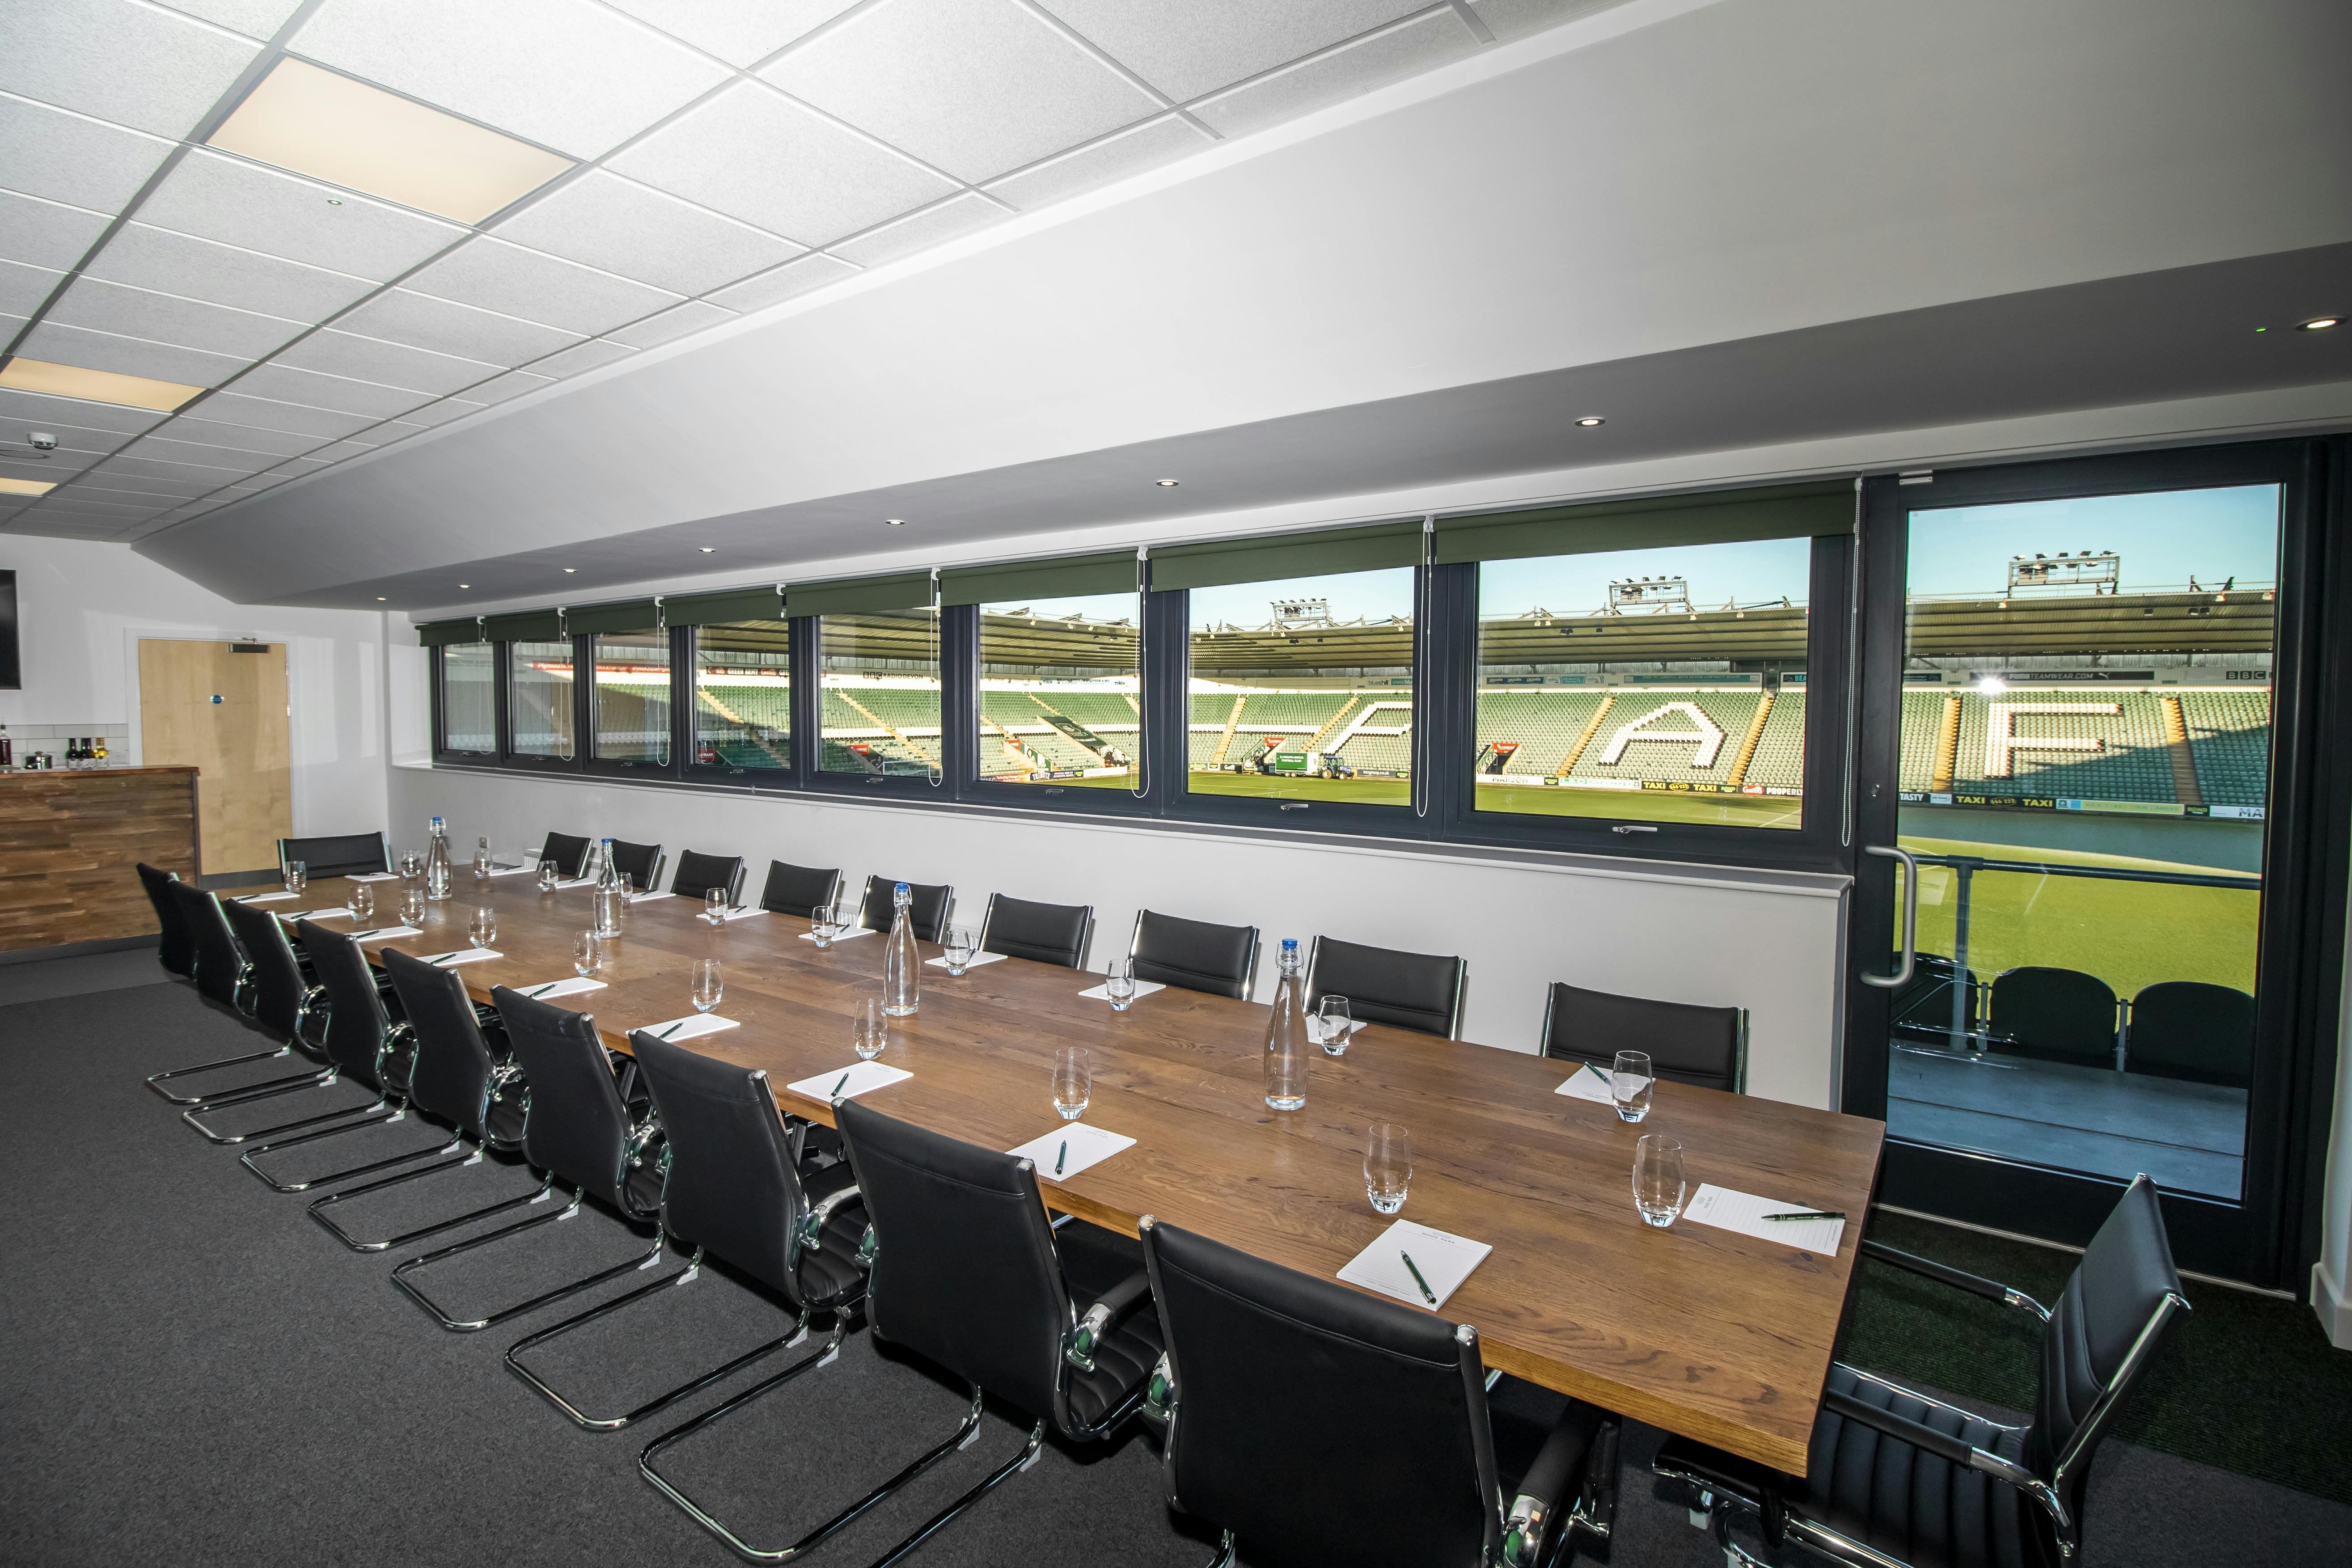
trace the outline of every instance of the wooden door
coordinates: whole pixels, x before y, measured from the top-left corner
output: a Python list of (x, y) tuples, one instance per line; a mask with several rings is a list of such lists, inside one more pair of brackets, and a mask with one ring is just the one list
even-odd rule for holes
[(237, 651), (241, 644), (143, 638), (139, 645), (142, 761), (149, 765), (184, 764), (199, 768), (198, 798), (202, 862), (207, 873), (216, 875), (274, 868), (278, 862), (276, 840), (292, 832), (287, 660), (284, 644), (265, 645), (260, 651)]

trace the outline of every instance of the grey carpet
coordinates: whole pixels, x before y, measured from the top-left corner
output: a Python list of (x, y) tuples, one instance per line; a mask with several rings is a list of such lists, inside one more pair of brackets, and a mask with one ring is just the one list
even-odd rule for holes
[[(636, 1475), (644, 1440), (811, 1352), (822, 1334), (627, 1432), (594, 1435), (573, 1427), (499, 1364), (508, 1344), (564, 1311), (657, 1277), (638, 1271), (558, 1307), (472, 1336), (444, 1333), (387, 1280), (394, 1259), (514, 1218), (504, 1215), (388, 1256), (353, 1254), (237, 1165), (234, 1150), (205, 1144), (139, 1081), (144, 1073), (248, 1049), (254, 1037), (178, 987), (153, 984), (0, 1008), (0, 1054), (16, 1137), (11, 1165), (16, 1234), (1, 1254), (0, 1562), (34, 1565), (171, 1561), (190, 1564), (725, 1563), (733, 1559)], [(780, 1544), (954, 1427), (961, 1390), (861, 1331), (840, 1356), (672, 1451), (671, 1469), (761, 1543)], [(1201, 1564), (1212, 1555), (1213, 1534), (1166, 1507), (1153, 1441), (1136, 1431), (1087, 1450), (1049, 1445), (1042, 1461), (926, 1544), (915, 1561), (933, 1564)], [(2110, 1445), (2094, 1482), (2090, 1565), (2339, 1563), (2352, 1510), (2153, 1452)], [(595, 1410), (616, 1409), (782, 1331), (781, 1310), (718, 1271), (711, 1272), (541, 1350), (533, 1367)], [(644, 1240), (593, 1210), (423, 1271), (436, 1297), (460, 1308), (493, 1308), (643, 1251)], [(992, 1408), (978, 1441), (812, 1555), (819, 1563), (864, 1564), (1020, 1446), (1026, 1424)], [(1644, 1468), (1659, 1434), (1629, 1429), (1624, 1501), (1611, 1563), (1713, 1565), (1721, 1560)], [(435, 1174), (341, 1206), (352, 1229), (376, 1237), (534, 1189), (526, 1170), (490, 1163)], [(264, 1163), (289, 1181), (441, 1142), (433, 1131), (407, 1121), (287, 1150)], [(1500, 1447), (1524, 1454), (1552, 1397), (1507, 1383), (1497, 1398)], [(236, 1113), (257, 1127), (365, 1098), (345, 1086), (258, 1101)], [(1130, 1243), (1066, 1230), (1074, 1271), (1101, 1279), (1123, 1268)]]
[(151, 943), (143, 947), (20, 963), (0, 963), (0, 1008), (34, 1001), (123, 988), (152, 985), (166, 978), (157, 961), (156, 948)]

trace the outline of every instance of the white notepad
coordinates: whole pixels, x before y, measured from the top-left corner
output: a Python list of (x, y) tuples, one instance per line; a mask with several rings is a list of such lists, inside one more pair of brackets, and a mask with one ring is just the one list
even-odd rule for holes
[[(1102, 984), (1077, 993), (1082, 999), (1108, 1000), (1107, 990)], [(1135, 996), (1139, 998), (1166, 988), (1161, 983), (1137, 982)]]
[(633, 895), (628, 900), (632, 904), (671, 898), (675, 895), (668, 892), (658, 892), (647, 891)]
[(838, 1068), (789, 1084), (787, 1088), (807, 1097), (830, 1103), (834, 1099), (852, 1097), (911, 1078), (911, 1072), (877, 1061), (860, 1061), (852, 1066)]
[(537, 1000), (552, 1000), (604, 988), (607, 983), (585, 977), (572, 977), (551, 983), (516, 988), (520, 994)]
[[(1310, 1039), (1318, 1044), (1324, 1043), (1328, 1037), (1324, 1033), (1322, 1021), (1318, 1016), (1309, 1015), (1306, 1020)], [(1351, 1039), (1353, 1034), (1366, 1026), (1366, 1021), (1350, 1019), (1345, 1031)]]
[(494, 950), (469, 948), (435, 954), (421, 955), (425, 961), (437, 966), (448, 967), (471, 962), (501, 958), (503, 954)]
[[(1399, 1218), (1379, 1238), (1337, 1272), (1339, 1279), (1382, 1293), (1415, 1307), (1434, 1310), (1441, 1307), (1489, 1254), (1492, 1246)], [(1434, 1304), (1424, 1295), (1404, 1261), (1408, 1253), (1435, 1298)]]
[(522, 865), (502, 866), (494, 865), (488, 874), (493, 878), (524, 874), (536, 874), (537, 868), (535, 865)]
[[(858, 928), (835, 936), (832, 940), (835, 943), (875, 933), (869, 929)], [(800, 934), (800, 940), (815, 941), (814, 932), (804, 932)]]
[(1762, 1217), (1770, 1214), (1810, 1210), (1812, 1205), (1774, 1200), (1703, 1184), (1685, 1207), (1683, 1218), (1833, 1258), (1837, 1254), (1845, 1223), (1843, 1219), (1773, 1221)]
[[(982, 952), (974, 954), (966, 963), (965, 967), (969, 969), (1002, 960), (1007, 955), (992, 952)], [(950, 967), (944, 956), (926, 961), (927, 965), (944, 969)]]
[(352, 917), (352, 912), (349, 908), (341, 906), (331, 906), (314, 910), (305, 910), (274, 911), (282, 919), (289, 921), (307, 919), (313, 921), (339, 918), (348, 919)]
[(394, 879), (399, 879), (399, 874), (388, 870), (352, 876), (349, 879), (355, 882), (371, 882)]
[(1041, 1180), (1064, 1182), (1137, 1143), (1135, 1138), (1107, 1131), (1080, 1121), (1068, 1123), (1008, 1152), (1013, 1155), (1031, 1159)]
[(667, 1043), (678, 1043), (739, 1026), (740, 1021), (724, 1017), (715, 1014), (702, 1014), (647, 1026), (648, 1031)]
[(373, 940), (388, 942), (423, 935), (422, 929), (405, 925), (397, 925), (393, 927), (376, 928), (348, 933), (356, 939)]
[(583, 877), (575, 879), (558, 880), (552, 887), (557, 890), (593, 887), (596, 879), (593, 877)]
[(1614, 1097), (1607, 1071), (1587, 1064), (1556, 1088), (1555, 1093), (1603, 1105), (1614, 1106)]
[(722, 921), (727, 922), (765, 916), (772, 911), (754, 906), (730, 908), (722, 911)]
[(236, 897), (232, 900), (248, 904), (296, 898), (300, 895), (290, 891), (279, 891), (269, 893), (250, 895)]

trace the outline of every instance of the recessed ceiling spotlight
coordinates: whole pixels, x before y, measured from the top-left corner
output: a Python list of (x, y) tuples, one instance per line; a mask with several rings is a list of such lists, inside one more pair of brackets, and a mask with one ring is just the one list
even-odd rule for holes
[(698, 547), (699, 552), (708, 553), (715, 552), (715, 547)]
[(2301, 323), (2298, 330), (2307, 331), (2329, 330), (2340, 324), (2341, 318), (2333, 316), (2322, 316)]
[(1176, 488), (1181, 481), (1173, 479), (1164, 479), (1154, 482), (1159, 488)]
[(562, 569), (564, 574), (576, 574), (577, 568), (571, 568), (567, 567)]
[(905, 520), (900, 518), (885, 518), (886, 526), (905, 526)]
[(1601, 426), (1606, 422), (1604, 417), (1596, 416), (1589, 416), (1577, 418), (1576, 425), (1584, 427), (1596, 427)]
[(470, 589), (470, 584), (461, 583), (458, 585), (461, 590), (467, 590)]
[(388, 602), (386, 596), (376, 596), (376, 602)]

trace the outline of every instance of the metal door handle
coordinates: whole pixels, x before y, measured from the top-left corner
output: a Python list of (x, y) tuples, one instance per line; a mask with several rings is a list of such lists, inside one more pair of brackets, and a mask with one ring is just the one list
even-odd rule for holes
[(1658, 830), (1655, 826), (1633, 824), (1619, 824), (1612, 826), (1612, 830), (1613, 834), (1628, 836), (1637, 834), (1655, 834)]
[(1857, 976), (1864, 984), (1890, 990), (1906, 985), (1913, 977), (1916, 962), (1916, 934), (1920, 871), (1913, 855), (1903, 848), (1865, 845), (1864, 853), (1899, 860), (1905, 868), (1905, 895), (1901, 954), (1898, 967), (1891, 976), (1863, 972)]

